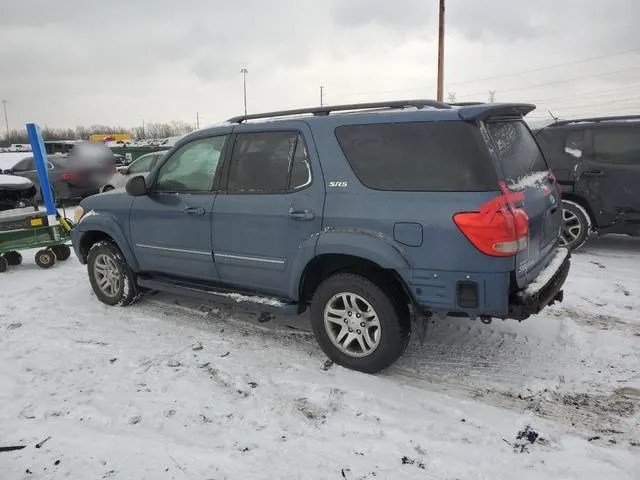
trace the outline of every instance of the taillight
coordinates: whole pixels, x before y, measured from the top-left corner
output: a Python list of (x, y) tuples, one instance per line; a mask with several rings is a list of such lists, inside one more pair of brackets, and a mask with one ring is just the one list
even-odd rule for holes
[(514, 255), (528, 247), (529, 235), (529, 219), (527, 213), (521, 208), (515, 207), (512, 202), (513, 198), (504, 194), (482, 206), (479, 212), (462, 212), (454, 215), (453, 220), (468, 240), (479, 250), (483, 253), (490, 256), (506, 257)]
[(76, 178), (76, 174), (75, 174), (71, 172), (65, 172), (63, 173), (62, 174), (62, 179), (68, 181), (73, 180)]

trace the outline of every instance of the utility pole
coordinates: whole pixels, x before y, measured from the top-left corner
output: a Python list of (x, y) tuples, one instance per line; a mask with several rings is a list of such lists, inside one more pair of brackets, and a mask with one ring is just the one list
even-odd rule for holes
[(9, 126), (8, 122), (7, 109), (6, 104), (9, 102), (6, 100), (2, 100), (3, 105), (4, 109), (5, 122), (6, 126), (6, 130), (7, 140), (9, 137)]
[(199, 119), (199, 114), (200, 113), (196, 112), (196, 130), (199, 130), (200, 129), (199, 124), (200, 126)]
[(494, 103), (495, 101), (495, 97), (496, 91), (489, 91), (489, 103)]
[(145, 139), (146, 138), (145, 133), (145, 121), (146, 120), (142, 119), (142, 139)]
[(444, 31), (445, 9), (445, 0), (439, 0), (439, 24), (438, 47), (438, 60), (437, 83), (437, 101), (443, 102), (444, 67)]
[(246, 78), (247, 73), (248, 75), (248, 70), (247, 68), (243, 68), (239, 71), (243, 74), (243, 89), (244, 109), (244, 114), (247, 115), (247, 97)]
[(320, 86), (320, 105), (322, 108), (323, 104), (323, 93), (324, 87), (322, 86)]
[(455, 103), (456, 101), (456, 96), (455, 92), (450, 92), (448, 95), (448, 102), (451, 103)]

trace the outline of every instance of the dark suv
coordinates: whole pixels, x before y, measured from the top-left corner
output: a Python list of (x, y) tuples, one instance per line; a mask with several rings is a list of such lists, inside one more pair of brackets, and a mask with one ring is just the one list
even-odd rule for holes
[(129, 178), (125, 191), (116, 190), (84, 199), (77, 213), (72, 239), (79, 261), (88, 264), (89, 279), (97, 297), (108, 305), (128, 305), (145, 290), (158, 290), (296, 315), (310, 307), (311, 326), (323, 351), (336, 363), (365, 372), (377, 372), (397, 360), (408, 344), (413, 317), (420, 326), (433, 314), (479, 318), (487, 323), (492, 317), (522, 320), (563, 297), (561, 288), (569, 272), (569, 251), (557, 246), (561, 220), (558, 190), (536, 142), (522, 118), (535, 107), (521, 104), (493, 104), (455, 108), (435, 101), (416, 100), (315, 108), (237, 117), (223, 125), (194, 132), (181, 139), (148, 175)]
[(561, 236), (562, 244), (571, 249), (577, 249), (588, 239), (590, 232), (626, 234), (636, 236), (640, 235), (640, 116), (590, 118), (556, 122), (536, 132), (536, 137), (543, 152), (562, 189), (564, 226)]

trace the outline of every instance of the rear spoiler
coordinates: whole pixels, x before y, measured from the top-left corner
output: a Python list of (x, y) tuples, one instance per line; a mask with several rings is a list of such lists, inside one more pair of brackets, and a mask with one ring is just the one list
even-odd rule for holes
[(483, 104), (463, 106), (458, 109), (458, 114), (461, 119), (467, 121), (480, 121), (485, 120), (491, 117), (524, 117), (536, 108), (534, 104), (516, 103), (493, 103), (489, 104)]

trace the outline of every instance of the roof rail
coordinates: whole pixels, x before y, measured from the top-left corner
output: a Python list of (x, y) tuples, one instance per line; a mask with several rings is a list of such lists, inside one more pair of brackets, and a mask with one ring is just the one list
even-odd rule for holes
[(364, 103), (350, 104), (316, 107), (279, 111), (245, 115), (234, 117), (228, 120), (229, 123), (241, 123), (247, 120), (307, 114), (312, 114), (315, 116), (325, 116), (337, 111), (350, 111), (372, 109), (384, 109), (382, 108), (395, 109), (414, 107), (420, 109), (427, 107), (442, 109), (449, 109), (452, 107), (446, 103), (425, 99), (417, 99), (413, 100), (408, 100)]
[(480, 102), (468, 101), (466, 102), (448, 102), (448, 105), (455, 106), (468, 106), (483, 105), (486, 103), (484, 102)]
[(640, 120), (640, 115), (625, 115), (619, 116), (596, 117), (577, 119), (556, 121), (548, 126), (560, 126), (586, 122), (593, 123), (597, 123), (605, 121), (613, 121), (636, 120)]

